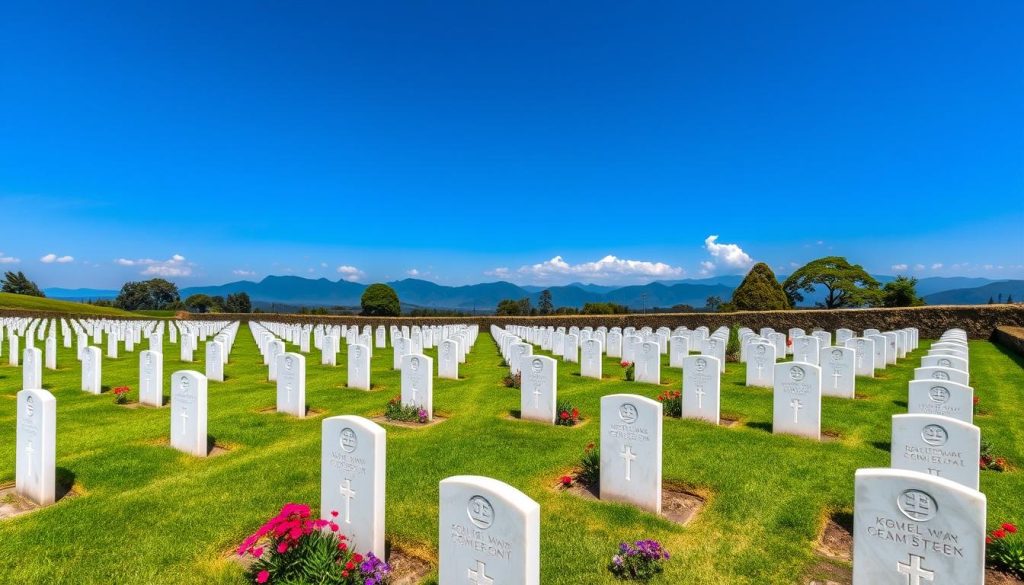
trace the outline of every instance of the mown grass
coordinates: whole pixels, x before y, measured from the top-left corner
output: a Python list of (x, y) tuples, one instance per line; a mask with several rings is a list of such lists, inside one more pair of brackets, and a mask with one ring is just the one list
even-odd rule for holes
[[(730, 363), (723, 379), (723, 414), (739, 416), (741, 423), (730, 429), (681, 419), (665, 421), (664, 478), (710, 495), (707, 506), (689, 527), (679, 527), (628, 506), (585, 500), (552, 489), (558, 477), (575, 465), (586, 443), (598, 440), (599, 399), (605, 394), (627, 391), (655, 398), (662, 388), (679, 388), (681, 372), (664, 367), (662, 387), (624, 382), (616, 359), (606, 359), (604, 381), (580, 378), (577, 365), (559, 363), (559, 396), (576, 404), (591, 421), (573, 429), (508, 419), (519, 406), (519, 392), (502, 386), (501, 358), (490, 336), (483, 332), (458, 381), (435, 379), (435, 406), (449, 420), (425, 429), (388, 428), (387, 531), (390, 542), (436, 555), (438, 534), (438, 481), (454, 474), (494, 476), (522, 490), (541, 504), (542, 583), (549, 584), (614, 583), (605, 566), (619, 541), (657, 537), (674, 555), (655, 583), (718, 584), (791, 584), (800, 582), (814, 561), (812, 546), (827, 512), (852, 507), (854, 470), (889, 464), (890, 415), (905, 411), (907, 381), (928, 344), (875, 379), (858, 379), (858, 401), (825, 398), (822, 425), (842, 438), (829, 444), (771, 434), (771, 390), (744, 388), (742, 366)], [(242, 583), (241, 570), (224, 555), (286, 501), (319, 503), (320, 417), (303, 420), (257, 411), (274, 405), (275, 395), (247, 328), (241, 327), (224, 383), (209, 383), (209, 433), (232, 451), (216, 458), (194, 459), (162, 445), (169, 431), (168, 409), (128, 409), (114, 405), (111, 393), (95, 396), (79, 391), (80, 370), (71, 350), (60, 349), (59, 372), (44, 371), (44, 384), (58, 400), (57, 465), (84, 495), (0, 524), (0, 581), (16, 583)], [(971, 341), (972, 381), (989, 415), (976, 420), (985, 435), (1014, 465), (1024, 464), (1024, 362), (986, 341)], [(399, 374), (390, 370), (391, 349), (375, 351), (372, 392), (345, 390), (345, 368), (320, 366), (316, 351), (307, 360), (308, 406), (334, 414), (375, 415), (399, 389)], [(1024, 480), (1020, 473), (982, 472), (982, 489), (989, 497), (989, 522), (1024, 522)], [(21, 370), (4, 365), (0, 366), (0, 482), (14, 481), (15, 397), (21, 382)], [(123, 354), (118, 360), (104, 360), (103, 385), (137, 387), (138, 354)], [(165, 395), (171, 373), (179, 369), (203, 370), (202, 363), (182, 364), (175, 345), (165, 344)]]
[(52, 312), (53, 313), (66, 313), (74, 315), (85, 315), (135, 317), (133, 313), (116, 308), (96, 306), (85, 303), (8, 293), (0, 293), (0, 309)]

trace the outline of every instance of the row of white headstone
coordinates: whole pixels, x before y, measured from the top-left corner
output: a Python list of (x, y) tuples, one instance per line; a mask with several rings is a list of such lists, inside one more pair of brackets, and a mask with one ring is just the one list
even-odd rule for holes
[(933, 343), (909, 385), (908, 414), (892, 416), (891, 469), (859, 469), (855, 475), (853, 585), (950, 583), (960, 585), (982, 585), (985, 580), (985, 537), (987, 498), (979, 489), (980, 429), (972, 424), (973, 390), (969, 387), (967, 335), (963, 330), (953, 329), (943, 334), (938, 342)]

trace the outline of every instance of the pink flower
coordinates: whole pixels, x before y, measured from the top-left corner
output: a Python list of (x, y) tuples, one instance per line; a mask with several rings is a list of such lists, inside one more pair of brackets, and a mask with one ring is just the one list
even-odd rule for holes
[(276, 551), (280, 554), (282, 554), (287, 551), (288, 546), (287, 542), (282, 541), (278, 546)]
[(257, 576), (256, 582), (260, 584), (266, 583), (269, 579), (270, 573), (266, 570), (261, 570)]
[(251, 554), (255, 557), (259, 558), (258, 557), (262, 556), (263, 552), (263, 548), (262, 547), (258, 547), (253, 549), (252, 548)]

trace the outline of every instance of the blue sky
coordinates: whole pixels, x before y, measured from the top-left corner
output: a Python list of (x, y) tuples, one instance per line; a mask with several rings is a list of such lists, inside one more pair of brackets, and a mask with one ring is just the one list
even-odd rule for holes
[(0, 269), (22, 269), (44, 286), (117, 287), (125, 281), (163, 274), (186, 286), (289, 273), (369, 281), (417, 276), (452, 285), (505, 278), (519, 283), (638, 282), (740, 272), (762, 259), (781, 272), (821, 255), (841, 254), (875, 272), (1024, 278), (1024, 65), (1024, 2), (734, 2), (730, 3), (514, 2), (19, 3), (5, 6), (0, 41)]

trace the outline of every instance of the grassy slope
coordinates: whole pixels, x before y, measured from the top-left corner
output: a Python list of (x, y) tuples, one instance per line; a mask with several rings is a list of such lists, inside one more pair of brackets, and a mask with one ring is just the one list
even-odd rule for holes
[[(392, 542), (436, 552), (438, 481), (454, 474), (481, 474), (507, 481), (541, 503), (543, 584), (614, 583), (604, 568), (619, 540), (649, 537), (662, 539), (675, 556), (655, 583), (718, 584), (792, 584), (812, 562), (811, 547), (827, 509), (850, 509), (855, 468), (888, 465), (889, 415), (905, 411), (906, 385), (926, 346), (875, 380), (858, 379), (858, 391), (866, 400), (824, 399), (824, 428), (841, 432), (842, 442), (821, 443), (770, 434), (771, 390), (744, 388), (742, 367), (731, 363), (723, 379), (723, 413), (741, 415), (744, 424), (727, 430), (692, 421), (668, 420), (665, 425), (664, 478), (710, 492), (710, 503), (690, 527), (681, 528), (624, 505), (585, 501), (550, 489), (560, 475), (572, 468), (586, 443), (598, 440), (597, 420), (573, 429), (505, 419), (519, 404), (518, 392), (501, 386), (500, 357), (489, 335), (482, 334), (460, 381), (435, 380), (435, 406), (452, 419), (427, 429), (388, 428), (387, 533)], [(70, 350), (61, 349), (59, 372), (44, 371), (44, 383), (58, 398), (58, 466), (86, 495), (0, 524), (0, 575), (13, 582), (140, 583), (165, 582), (170, 574), (181, 583), (242, 583), (239, 569), (222, 556), (287, 501), (319, 502), (320, 418), (301, 420), (256, 411), (274, 405), (274, 386), (267, 382), (248, 328), (240, 330), (225, 383), (210, 383), (209, 430), (218, 442), (235, 446), (229, 454), (205, 460), (193, 459), (158, 443), (168, 435), (168, 409), (127, 409), (113, 405), (111, 395), (93, 396), (79, 391), (80, 371)], [(971, 342), (972, 380), (990, 416), (977, 419), (984, 433), (1014, 464), (1024, 465), (1023, 362), (987, 342)], [(389, 350), (376, 350), (372, 393), (344, 390), (345, 369), (320, 366), (313, 352), (307, 366), (307, 402), (329, 414), (375, 414), (400, 387)], [(661, 388), (609, 380), (580, 379), (577, 367), (559, 364), (560, 397), (573, 401), (585, 415), (595, 416), (602, 394), (631, 391), (655, 398)], [(990, 523), (1007, 520), (1024, 523), (1024, 475), (982, 472), (982, 490), (988, 494)], [(0, 482), (14, 481), (14, 396), (20, 384), (20, 369), (0, 365)], [(116, 360), (104, 360), (103, 384), (137, 386), (137, 355), (131, 354)], [(168, 343), (164, 377), (185, 366), (202, 371), (202, 363), (181, 364), (175, 346)], [(670, 388), (678, 388), (681, 374), (666, 367), (662, 376)], [(605, 362), (606, 377), (622, 375), (614, 358)]]
[(41, 311), (82, 315), (114, 316), (131, 317), (133, 313), (110, 307), (102, 307), (76, 302), (7, 293), (0, 293), (0, 309), (11, 309), (33, 311)]

